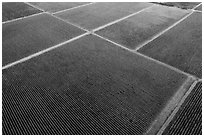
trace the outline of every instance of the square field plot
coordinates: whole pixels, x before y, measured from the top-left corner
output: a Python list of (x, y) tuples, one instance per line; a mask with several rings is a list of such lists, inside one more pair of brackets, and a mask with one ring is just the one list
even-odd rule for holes
[(171, 65), (191, 74), (196, 75), (196, 76), (201, 78), (202, 72), (202, 14), (200, 13), (194, 13), (191, 15), (182, 22), (159, 37), (145, 46), (139, 50), (139, 52)]
[(63, 42), (83, 33), (84, 31), (81, 30), (64, 22), (57, 19), (47, 14), (43, 14), (39, 15), (20, 20), (13, 22), (3, 24), (2, 29), (2, 64), (3, 66), (7, 64), (18, 60), (25, 57), (42, 50), (49, 47), (53, 46), (59, 43)]
[(187, 77), (184, 75), (157, 64), (140, 56), (122, 49), (93, 35), (89, 35), (55, 49), (38, 57), (17, 65), (8, 69), (3, 70), (3, 76), (2, 101), (3, 107), (2, 111), (3, 115), (3, 134), (94, 134), (144, 134), (152, 122), (165, 106), (172, 96), (176, 93)]
[(69, 11), (62, 12), (57, 14), (54, 14), (61, 18), (68, 21), (76, 24), (87, 29), (93, 29), (99, 27), (115, 20), (123, 17), (135, 12), (142, 10), (142, 9), (152, 5), (153, 4), (147, 3), (97, 3), (84, 7), (80, 8)]
[(97, 32), (96, 33), (109, 39), (115, 42), (123, 45), (128, 48), (133, 49), (134, 49), (139, 46), (139, 45), (152, 38), (152, 37), (168, 27), (180, 19), (188, 13), (189, 13), (189, 11), (183, 10), (176, 8), (170, 8), (165, 6), (155, 5), (154, 6), (140, 13), (126, 19), (110, 26), (103, 29)]
[(88, 4), (88, 2), (30, 2), (31, 4), (36, 6), (39, 7), (39, 8), (52, 13), (63, 10), (72, 8), (78, 6), (85, 4)]
[(41, 11), (30, 6), (24, 3), (20, 2), (3, 2), (2, 5), (2, 19), (3, 23), (5, 21), (14, 19), (30, 15), (41, 12)]

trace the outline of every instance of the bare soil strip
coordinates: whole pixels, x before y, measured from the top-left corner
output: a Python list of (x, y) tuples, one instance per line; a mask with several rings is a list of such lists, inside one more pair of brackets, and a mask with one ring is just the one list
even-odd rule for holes
[(27, 2), (24, 3), (31, 6), (32, 6), (32, 7), (42, 11), (45, 12), (45, 10), (44, 10), (39, 7), (34, 5)]
[(203, 12), (198, 10), (194, 10), (192, 11), (201, 13)]
[(111, 43), (115, 44), (115, 45), (120, 47), (133, 53), (138, 55), (142, 56), (147, 59), (157, 63), (158, 64), (165, 66), (171, 69), (172, 70), (177, 71), (175, 72), (181, 73), (187, 76), (192, 77), (196, 79), (199, 79), (197, 77), (183, 71), (169, 65), (164, 63), (152, 58), (140, 53), (125, 47), (126, 46), (123, 46), (106, 38), (103, 37), (95, 33), (92, 33), (92, 34), (101, 38)]
[(24, 58), (21, 59), (12, 63), (10, 63), (2, 67), (2, 70), (9, 68), (18, 64), (22, 63), (35, 57), (40, 56), (40, 55), (52, 50), (64, 45), (65, 44), (69, 43), (80, 38), (89, 34), (90, 33), (85, 33), (83, 34), (68, 40), (64, 42), (60, 43), (56, 45), (41, 51), (33, 54)]
[[(50, 48), (43, 50), (31, 55), (21, 59), (12, 63), (10, 63), (2, 67), (2, 70), (6, 69), (12, 66), (26, 61), (34, 57), (38, 56), (42, 54), (58, 47), (66, 43), (66, 42), (64, 43), (63, 41), (63, 44), (61, 43), (54, 46)], [(83, 28), (79, 26), (64, 20), (58, 17), (57, 17), (54, 15), (48, 12), (45, 12), (44, 10), (32, 5), (33, 4), (27, 3), (25, 4), (27, 4), (34, 7), (35, 8), (36, 8), (43, 11), (42, 13), (46, 13), (56, 18), (57, 18), (57, 19), (72, 25), (86, 31), (87, 33), (84, 34), (88, 34), (93, 33), (92, 31), (88, 31), (88, 30)], [(75, 37), (78, 39), (79, 36)], [(74, 37), (73, 39), (75, 39)], [(68, 41), (70, 41), (69, 39)]]
[[(88, 35), (86, 34), (92, 34), (99, 37), (116, 45), (124, 49), (139, 55), (144, 57), (148, 59), (158, 63), (158, 64), (163, 65), (171, 69), (172, 69), (177, 72), (180, 73), (184, 74), (188, 76), (193, 77), (197, 79), (198, 79), (197, 77), (183, 71), (169, 65), (152, 58), (149, 57), (138, 52), (134, 50), (131, 50), (117, 43), (110, 40), (99, 35), (94, 33), (94, 31), (88, 31), (88, 30), (81, 27), (77, 25), (74, 25), (74, 26), (84, 30), (88, 32), (84, 34)], [(46, 49), (42, 51), (41, 50), (39, 54), (37, 53), (36, 53), (30, 57), (29, 56), (24, 59), (9, 64), (1, 68), (3, 69), (1, 70), (6, 69), (10, 67), (19, 63), (24, 62), (34, 57), (38, 56), (46, 52), (43, 51), (49, 52), (47, 51), (50, 51), (50, 48), (47, 49)], [(170, 28), (172, 28), (178, 24), (179, 21), (180, 22), (184, 20), (193, 13), (193, 11), (186, 16), (177, 22), (177, 24), (171, 25), (174, 26)], [(57, 48), (59, 44), (52, 47), (54, 47), (53, 49), (51, 46), (51, 50)], [(59, 19), (69, 24), (71, 23), (68, 22), (63, 20), (57, 17), (57, 19)], [(101, 30), (99, 29), (98, 28), (101, 28), (102, 30), (101, 26), (97, 28), (94, 30)], [(117, 19), (120, 21), (115, 22), (114, 20), (113, 22), (117, 23), (117, 22), (122, 21), (121, 19)], [(49, 13), (47, 13), (53, 16), (54, 18), (55, 16)], [(126, 19), (126, 17), (123, 17), (123, 20)], [(68, 41), (72, 42), (72, 38), (71, 41), (69, 39)], [(62, 45), (64, 45), (60, 43), (60, 47)], [(74, 24), (72, 23), (70, 24), (72, 25)], [(113, 24), (109, 23), (107, 24), (111, 24), (111, 25)], [(104, 28), (107, 26), (105, 25), (104, 25), (105, 27)], [(82, 37), (86, 35), (84, 35), (82, 34), (83, 36)], [(170, 29), (169, 27), (168, 31)], [(147, 9), (146, 7), (145, 9)], [(79, 37), (78, 35), (77, 37)], [(73, 39), (75, 39), (74, 37)]]
[(165, 135), (201, 135), (202, 133), (202, 82), (197, 82), (193, 89), (192, 88), (191, 92), (185, 100), (172, 120), (166, 128), (162, 134)]
[(2, 22), (2, 24), (8, 23), (16, 21), (23, 19), (28, 18), (35, 16), (40, 15), (46, 12), (41, 12), (39, 13), (34, 14), (27, 16), (18, 18), (11, 20), (7, 20), (9, 21)]
[(180, 102), (178, 104), (174, 110), (165, 122), (157, 134), (159, 135), (163, 135), (162, 134), (166, 128), (172, 120), (176, 114), (183, 103), (188, 96), (194, 88), (196, 85), (198, 81), (194, 81), (194, 82), (189, 89), (182, 98)]
[(191, 9), (193, 10), (200, 6), (202, 3), (201, 3), (197, 5), (193, 8)]
[(189, 90), (187, 89), (191, 90), (191, 87), (190, 87), (194, 81), (195, 80), (191, 77), (188, 77), (188, 78), (178, 90), (175, 94), (169, 101), (165, 107), (162, 111), (157, 117), (150, 127), (147, 131), (146, 134), (149, 135), (153, 135), (157, 134), (159, 130), (160, 130), (162, 126), (170, 115), (172, 114), (172, 111), (174, 111), (176, 107), (185, 95), (185, 93)]
[[(67, 41), (61, 43), (54, 46), (41, 51), (24, 58), (15, 62), (9, 64), (3, 67), (2, 66), (2, 70), (6, 69), (13, 66), (26, 61), (30, 59), (38, 56), (54, 49), (78, 39), (79, 39), (84, 36), (89, 35), (90, 33), (103, 39), (114, 44), (115, 45), (120, 47), (131, 52), (144, 57), (148, 59), (158, 63), (159, 64), (167, 67), (174, 70), (179, 73), (185, 74), (185, 75), (189, 76), (188, 78), (178, 90), (174, 96), (169, 102), (165, 108), (155, 121), (147, 132), (147, 134), (157, 133), (157, 132), (161, 134), (164, 128), (164, 126), (168, 123), (163, 124), (168, 116), (170, 115), (170, 112), (172, 115), (176, 113), (175, 111), (178, 111), (179, 108), (184, 101), (187, 96), (188, 96), (195, 85), (194, 81), (196, 77), (195, 77), (190, 74), (184, 72), (178, 69), (159, 61), (139, 53), (134, 50), (131, 50), (123, 46), (112, 41), (94, 33), (88, 31), (88, 32), (73, 38)], [(173, 25), (160, 35), (161, 35), (178, 24), (192, 14), (195, 10), (192, 10), (192, 12), (183, 18)], [(108, 26), (110, 26), (107, 24), (103, 26), (96, 29), (98, 29), (99, 30)], [(193, 83), (192, 86), (190, 88), (189, 87), (190, 84), (188, 83)], [(167, 121), (174, 116), (170, 116), (168, 120), (165, 122), (169, 122)], [(113, 22), (108, 24), (112, 24), (116, 23), (116, 21)], [(75, 26), (82, 29), (84, 29), (76, 25), (73, 26)], [(124, 17), (125, 19), (128, 18), (129, 14), (127, 17)], [(120, 18), (119, 21), (117, 21), (118, 22), (122, 20)], [(65, 21), (65, 22), (70, 24), (70, 23)], [(178, 104), (179, 100), (181, 102)], [(174, 110), (172, 114), (171, 112), (172, 112), (172, 110)], [(160, 131), (158, 132), (158, 129), (160, 129)], [(186, 92), (187, 91), (185, 90), (190, 89)], [(42, 14), (43, 12), (39, 13)], [(161, 130), (160, 128), (162, 126)]]
[(75, 24), (63, 19), (56, 16), (52, 14), (48, 13), (50, 15), (55, 18), (64, 22), (72, 25), (83, 30), (87, 32), (90, 32), (88, 30)]
[(152, 7), (153, 6), (155, 5), (152, 5), (139, 11), (124, 17), (109, 23), (105, 25), (99, 27), (91, 31), (95, 32), (105, 28), (119, 22), (133, 16), (142, 12)]
[[(33, 133), (31, 126), (27, 124), (21, 126), (20, 122), (25, 123), (21, 117), (25, 117), (26, 121), (30, 120), (34, 121), (34, 125), (38, 126), (36, 119), (48, 117), (48, 123), (43, 122), (43, 126), (51, 123), (53, 128), (46, 126), (50, 129), (57, 130), (56, 134), (62, 132), (63, 129), (67, 131), (72, 130), (76, 126), (83, 133), (94, 133), (89, 129), (94, 129), (99, 135), (103, 130), (107, 134), (111, 133), (118, 134), (144, 134), (152, 122), (162, 110), (187, 78), (187, 76), (176, 72), (140, 56), (131, 53), (116, 46), (111, 43), (93, 35), (89, 35), (67, 44), (29, 61), (4, 71), (3, 93), (5, 101), (4, 103), (5, 111), (4, 115), (6, 120), (4, 124), (17, 129), (25, 129), (26, 133), (30, 129), (30, 134)], [(77, 113), (73, 110), (82, 110), (86, 107), (78, 108), (74, 107), (69, 107), (68, 102), (63, 104), (57, 93), (61, 94), (64, 97), (70, 96), (74, 97), (75, 101), (79, 101), (86, 105), (88, 109), (94, 113), (92, 122), (87, 121), (83, 116), (90, 118), (86, 113)], [(34, 100), (40, 99), (50, 106), (42, 110), (38, 102)], [(35, 114), (38, 110), (49, 115), (46, 116), (41, 113), (36, 117), (32, 118), (29, 114)], [(28, 110), (26, 105), (24, 105), (26, 100), (28, 106), (38, 106), (36, 109)], [(56, 114), (57, 121), (53, 120), (49, 110)], [(20, 121), (15, 123), (7, 124), (10, 120), (12, 116), (16, 116), (13, 121)], [(33, 101), (28, 100), (29, 93), (34, 94)], [(54, 93), (52, 98), (43, 98), (50, 93)], [(64, 121), (64, 127), (58, 130), (58, 124), (62, 126)], [(97, 130), (97, 125), (101, 125), (101, 130)], [(61, 106), (65, 108), (65, 112), (60, 110)], [(71, 117), (73, 121), (70, 126), (67, 126), (70, 122)], [(16, 109), (16, 105), (20, 107), (20, 112)], [(67, 113), (74, 113), (73, 117)], [(38, 96), (41, 92), (46, 93)], [(61, 114), (67, 114), (65, 117)], [(75, 129), (73, 132), (78, 133)], [(15, 114), (11, 114), (12, 110)], [(95, 128), (87, 127), (91, 126)], [(20, 100), (15, 100), (17, 98)], [(37, 129), (42, 129), (38, 127)]]
[(140, 45), (135, 49), (135, 51), (139, 51), (138, 50), (146, 45), (158, 37), (163, 34), (177, 25), (183, 21), (187, 18), (192, 14), (193, 14), (193, 11), (191, 12), (178, 21), (176, 22), (172, 25), (167, 28), (156, 35), (154, 36), (150, 39), (146, 41)]

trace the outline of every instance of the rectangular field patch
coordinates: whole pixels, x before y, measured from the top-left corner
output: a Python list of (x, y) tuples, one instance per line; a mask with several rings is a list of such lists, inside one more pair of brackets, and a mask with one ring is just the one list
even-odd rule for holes
[(191, 15), (182, 22), (159, 37), (143, 47), (138, 51), (144, 54), (149, 56), (166, 63), (182, 70), (186, 72), (194, 75), (200, 78), (202, 77), (202, 14), (200, 13), (194, 13)]
[(76, 9), (69, 11), (67, 11), (56, 14), (57, 16), (72, 23), (74, 23), (80, 26), (90, 30), (101, 26), (118, 19), (126, 16), (132, 13), (142, 10), (142, 9), (152, 5), (153, 4), (147, 3), (109, 3), (111, 2), (107, 3), (103, 2), (104, 3), (95, 3), (91, 5), (84, 7)]
[(126, 19), (96, 32), (98, 34), (124, 46), (130, 49), (134, 49), (139, 46), (139, 45), (152, 38), (152, 37), (168, 27), (189, 13), (189, 11), (183, 10), (176, 8), (169, 7), (157, 5), (154, 5), (154, 6), (140, 13)]
[(6, 21), (18, 18), (27, 16), (41, 12), (43, 12), (30, 6), (22, 2), (3, 2), (2, 5), (2, 20), (3, 22)]
[(88, 35), (44, 54), (38, 57), (17, 65), (8, 69), (3, 70), (2, 89), (2, 113), (3, 115), (2, 120), (3, 134), (90, 134), (115, 134), (122, 134), (127, 135), (134, 134), (144, 134), (152, 122), (165, 106), (166, 104), (177, 91), (187, 78), (185, 75), (178, 73), (164, 66), (159, 65), (143, 57), (127, 51), (97, 37), (92, 35)]
[(42, 50), (60, 43), (70, 39), (83, 33), (85, 32), (75, 27), (55, 18), (47, 14), (41, 14), (39, 15), (20, 20), (13, 22), (3, 24), (2, 29), (2, 64), (3, 66), (35, 53)]

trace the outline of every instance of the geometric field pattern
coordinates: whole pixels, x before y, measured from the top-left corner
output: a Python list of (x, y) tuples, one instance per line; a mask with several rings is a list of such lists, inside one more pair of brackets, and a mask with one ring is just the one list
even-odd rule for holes
[[(201, 128), (195, 125), (201, 124), (201, 111), (202, 63), (202, 12), (199, 7), (200, 3), (187, 9), (166, 6), (156, 3), (77, 3), (12, 3), (3, 3), (3, 9), (2, 38), (2, 135), (130, 135), (153, 134), (201, 134)], [(180, 127), (175, 130), (174, 125)], [(185, 129), (181, 127), (184, 122)], [(183, 114), (190, 111), (189, 115)], [(186, 105), (191, 109), (185, 109)], [(185, 116), (191, 116), (190, 120)], [(190, 127), (196, 127), (192, 131)]]

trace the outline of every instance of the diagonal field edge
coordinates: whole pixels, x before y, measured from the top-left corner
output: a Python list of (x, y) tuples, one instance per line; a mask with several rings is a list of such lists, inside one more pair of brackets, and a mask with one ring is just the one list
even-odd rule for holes
[[(41, 10), (49, 15), (56, 18), (57, 19), (69, 24), (81, 29), (87, 32), (88, 32), (88, 30), (79, 26), (67, 21), (56, 16), (52, 13), (48, 12), (45, 12), (46, 11), (42, 9), (37, 6), (34, 5), (26, 2), (26, 4), (27, 4), (33, 7), (34, 8)], [(82, 5), (78, 6), (77, 7), (77, 8), (83, 7), (82, 6)], [(74, 8), (69, 9), (70, 10), (74, 9), (75, 8), (76, 8), (76, 7), (73, 7)], [(89, 4), (90, 6), (90, 3), (87, 4)], [(85, 5), (87, 5), (86, 3)], [(67, 10), (68, 10), (68, 9), (65, 9)], [(92, 3), (93, 4), (92, 2), (91, 5)]]
[(86, 29), (75, 24), (61, 18), (50, 13), (48, 11), (47, 14), (55, 18), (64, 22), (68, 24), (76, 27), (90, 33), (91, 32)]
[(109, 23), (99, 27), (92, 30), (94, 32), (98, 31), (112, 25), (126, 19), (140, 13), (154, 6), (155, 4), (152, 5), (146, 8), (143, 8), (143, 9), (129, 15), (121, 18)]
[(9, 20), (1, 23), (3, 24), (16, 21), (27, 18), (39, 15), (47, 12), (43, 11), (45, 10), (39, 8), (35, 6), (30, 4), (31, 3), (25, 2), (24, 1), (25, 4), (30, 6), (41, 11), (42, 12), (38, 13), (26, 16), (18, 18), (11, 20)]
[[(61, 43), (52, 47), (39, 52), (31, 55), (32, 56), (27, 57), (13, 63), (12, 63), (9, 65), (4, 66), (2, 69), (6, 69), (7, 68), (23, 62), (25, 62), (25, 61), (38, 56), (51, 50), (61, 46), (64, 44), (71, 42), (78, 39), (91, 33), (93, 32), (88, 32), (86, 33), (85, 33), (69, 40)], [(109, 40), (98, 35), (94, 33), (92, 34), (95, 35), (112, 43), (122, 48), (134, 53), (138, 54), (138, 55), (145, 56), (141, 54), (136, 53), (138, 52), (134, 52), (134, 51), (124, 47), (124, 46), (118, 44)], [(184, 73), (186, 75), (191, 76), (193, 75), (184, 72), (178, 69), (172, 67), (168, 65), (166, 66), (166, 64), (161, 62), (159, 63), (159, 61), (157, 62), (158, 61), (150, 58), (151, 57), (145, 57), (149, 59), (155, 61), (156, 61), (156, 62), (160, 64), (161, 63), (165, 66), (169, 68), (170, 67), (174, 69), (175, 69), (181, 73)], [(69, 23), (68, 21), (67, 23)], [(201, 80), (200, 78), (199, 80)]]
[(16, 21), (21, 20), (27, 18), (29, 18), (35, 16), (40, 15), (46, 12), (41, 12), (39, 13), (38, 13), (26, 16), (18, 18), (15, 19), (2, 22), (2, 24), (4, 24)]
[(203, 2), (200, 3), (193, 8), (191, 9), (193, 10), (200, 6), (202, 3)]
[[(26, 16), (18, 18), (15, 19), (2, 22), (2, 24), (3, 24), (15, 21), (27, 18), (38, 15), (45, 13), (49, 13), (47, 12), (46, 11), (42, 9), (37, 6), (34, 5), (27, 2), (24, 2), (25, 4), (30, 6), (41, 11), (42, 12), (38, 13)], [(87, 6), (95, 3), (93, 2), (91, 3), (85, 4), (74, 7), (67, 9), (63, 9), (65, 10), (58, 11), (54, 13), (51, 14), (59, 13), (64, 11), (71, 10), (82, 7)]]
[(200, 4), (196, 5), (189, 14), (188, 14), (178, 21), (176, 22), (172, 25), (167, 28), (154, 36), (150, 39), (146, 41), (141, 44), (136, 48), (135, 47), (135, 51), (139, 51), (138, 50), (146, 45), (158, 37), (166, 32), (180, 23), (192, 14), (196, 11), (198, 10), (193, 10), (202, 4), (201, 2)]
[(62, 10), (52, 13), (53, 14), (55, 14), (67, 11), (75, 9), (86, 6), (91, 5), (97, 2), (92, 2), (90, 3), (81, 5), (74, 7)]
[[(97, 34), (96, 34), (92, 31), (88, 31), (88, 30), (77, 25), (64, 20), (55, 16), (51, 14), (46, 12), (48, 14), (56, 18), (69, 24), (74, 25), (74, 26), (79, 28), (85, 31), (89, 34), (91, 34), (95, 35), (99, 37), (116, 45), (131, 52), (135, 53), (148, 59), (158, 63), (159, 64), (163, 65), (171, 69), (173, 69), (173, 70), (188, 76), (191, 76), (197, 79), (198, 79), (197, 77), (185, 72), (178, 69), (174, 67), (164, 63), (152, 58), (137, 52), (133, 50), (131, 50), (119, 44), (112, 41)], [(16, 62), (20, 62), (21, 64), (20, 60), (15, 62), (14, 62), (7, 65), (2, 68), (3, 69), (4, 69), (8, 68), (12, 66), (11, 64), (15, 64), (13, 65), (19, 64)], [(117, 22), (116, 21), (112, 21), (116, 23), (123, 20), (127, 18), (126, 17), (122, 17), (124, 18), (117, 20)], [(145, 9), (149, 8), (155, 5), (156, 4), (152, 5), (146, 8)], [(112, 23), (107, 23), (110, 24), (111, 24), (111, 25), (115, 23), (110, 22)], [(104, 28), (108, 26), (104, 25)], [(26, 57), (25, 58), (30, 58), (28, 57), (30, 56)], [(97, 27), (95, 30), (98, 29)], [(45, 52), (40, 53), (42, 54)], [(29, 60), (27, 59), (24, 61)], [(27, 4), (30, 5), (30, 3)], [(143, 8), (142, 11), (144, 11)], [(190, 14), (192, 14), (191, 12)], [(129, 14), (128, 16), (130, 16)], [(100, 26), (99, 28), (101, 28)], [(37, 54), (36, 52), (35, 54)]]
[(192, 11), (200, 13), (202, 13), (202, 11), (196, 10), (192, 10)]
[(191, 87), (189, 89), (182, 98), (180, 102), (178, 104), (174, 110), (165, 122), (161, 128), (158, 132), (157, 135), (162, 135), (162, 134), (165, 130), (166, 128), (173, 119), (176, 114), (182, 105), (185, 100), (194, 88), (199, 81), (200, 80), (196, 81), (191, 85)]
[[(17, 61), (10, 63), (2, 67), (2, 70), (6, 69), (10, 67), (26, 61), (32, 58), (40, 55), (53, 49), (57, 48), (59, 44), (52, 47), (55, 47), (53, 48), (51, 47), (49, 48), (38, 52), (30, 55)], [(32, 6), (32, 7), (42, 11), (44, 11), (40, 13), (45, 13), (56, 18), (57, 19), (69, 24), (74, 26), (87, 32), (87, 34), (93, 33), (93, 31), (90, 31), (77, 25), (64, 20), (48, 12), (46, 12), (42, 9), (27, 2), (24, 3), (31, 6)], [(123, 20), (127, 18), (123, 17), (122, 19), (119, 19), (119, 21), (117, 19), (117, 22), (122, 21)], [(112, 24), (116, 23), (114, 20), (112, 23)], [(104, 27), (108, 27), (104, 25), (103, 27), (106, 28)], [(152, 6), (154, 5), (149, 6), (148, 8)], [(144, 11), (143, 8), (142, 11)], [(60, 43), (60, 44), (64, 45), (61, 43)], [(109, 22), (108, 24), (110, 24)]]
[(133, 50), (137, 51), (152, 41), (160, 36), (165, 33), (169, 30), (171, 29), (183, 21), (187, 18), (192, 14), (195, 12), (193, 11), (190, 12), (190, 13), (185, 16), (181, 19), (176, 22), (172, 25), (168, 27), (162, 31), (152, 37), (148, 40), (147, 40), (141, 44), (136, 48)]
[(195, 79), (200, 79), (198, 78), (197, 77), (193, 75), (183, 71), (179, 69), (169, 65), (160, 61), (145, 55), (138, 52), (134, 50), (132, 50), (128, 48), (127, 49), (124, 45), (123, 47), (122, 45), (112, 41), (99, 35), (95, 33), (92, 33), (92, 34), (105, 40), (111, 43), (124, 49), (128, 51), (143, 57), (156, 63), (166, 67), (177, 72), (185, 75), (189, 77), (193, 77)]
[(51, 47), (46, 49), (33, 54), (23, 58), (19, 60), (8, 64), (2, 67), (2, 70), (9, 68), (16, 65), (24, 62), (35, 57), (40, 56), (40, 55), (50, 51), (59, 47), (65, 44), (69, 43), (78, 39), (91, 33), (87, 32), (85, 33), (80, 35), (68, 40), (63, 42)]
[(45, 12), (45, 10), (40, 8), (40, 7), (34, 5), (29, 3), (30, 2), (23, 2), (26, 4), (32, 7), (42, 11)]
[(181, 101), (187, 92), (191, 87), (195, 81), (196, 80), (192, 77), (188, 77), (178, 89), (175, 93), (169, 100), (166, 104), (166, 106), (164, 107), (160, 113), (151, 124), (145, 134), (150, 135), (155, 134), (159, 133), (158, 132), (161, 128), (172, 113)]

